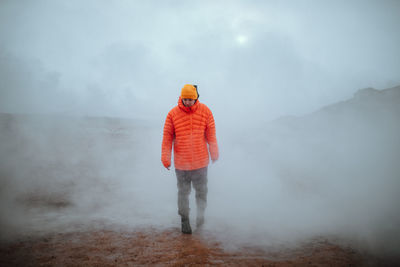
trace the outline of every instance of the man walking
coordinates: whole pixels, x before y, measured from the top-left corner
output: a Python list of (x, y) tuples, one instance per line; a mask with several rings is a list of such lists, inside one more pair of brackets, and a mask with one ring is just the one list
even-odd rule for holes
[(181, 222), (182, 232), (186, 234), (191, 234), (192, 232), (189, 220), (189, 196), (192, 184), (196, 192), (196, 200), (197, 212), (196, 225), (199, 229), (204, 223), (204, 213), (207, 202), (207, 167), (209, 163), (209, 153), (213, 162), (217, 160), (219, 155), (216, 135), (215, 122), (211, 110), (205, 105), (199, 102), (198, 98), (199, 96), (196, 85), (187, 84), (181, 89), (181, 94), (178, 101), (178, 105), (169, 112), (166, 119), (163, 132), (162, 153), (161, 159), (164, 166), (169, 170), (171, 165), (171, 152), (173, 144), (175, 170), (177, 178), (178, 194), (178, 213), (181, 217)]

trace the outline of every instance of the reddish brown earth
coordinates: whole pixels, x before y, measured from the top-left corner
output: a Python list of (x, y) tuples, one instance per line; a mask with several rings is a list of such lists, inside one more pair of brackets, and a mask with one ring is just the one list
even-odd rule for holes
[(177, 227), (165, 230), (145, 229), (128, 232), (105, 230), (54, 234), (39, 238), (34, 238), (9, 244), (0, 245), (0, 266), (151, 266), (207, 266), (211, 265), (230, 266), (359, 266), (364, 264), (361, 256), (350, 248), (344, 248), (326, 241), (316, 240), (290, 250), (273, 251), (259, 247), (246, 247), (235, 250), (226, 251), (218, 241), (209, 234), (196, 232), (192, 235), (182, 235)]

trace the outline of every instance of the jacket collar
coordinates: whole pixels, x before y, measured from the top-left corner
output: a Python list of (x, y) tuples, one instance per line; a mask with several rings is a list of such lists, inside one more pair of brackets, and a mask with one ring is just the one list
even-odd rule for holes
[(197, 109), (199, 105), (199, 101), (197, 98), (197, 100), (193, 106), (192, 107), (188, 107), (184, 106), (183, 101), (182, 103), (182, 99), (180, 96), (178, 102), (178, 107), (182, 110), (188, 113), (195, 112)]

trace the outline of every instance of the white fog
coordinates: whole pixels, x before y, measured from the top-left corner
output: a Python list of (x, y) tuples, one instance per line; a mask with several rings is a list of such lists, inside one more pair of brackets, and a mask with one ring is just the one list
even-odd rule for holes
[[(177, 103), (182, 86), (187, 83), (198, 84), (200, 100), (212, 110), (215, 118), (220, 159), (208, 167), (208, 198), (205, 231), (228, 251), (248, 246), (263, 246), (271, 249), (295, 247), (309, 240), (319, 238), (382, 258), (398, 260), (400, 251), (400, 217), (397, 204), (400, 200), (400, 141), (400, 80), (399, 19), (400, 5), (398, 1), (212, 1), (37, 1), (0, 1), (0, 240), (2, 244), (59, 233), (105, 229), (120, 231), (136, 229), (178, 229), (176, 171), (165, 169), (160, 160), (163, 126), (167, 114)], [(195, 215), (194, 189), (191, 191), (191, 218)]]

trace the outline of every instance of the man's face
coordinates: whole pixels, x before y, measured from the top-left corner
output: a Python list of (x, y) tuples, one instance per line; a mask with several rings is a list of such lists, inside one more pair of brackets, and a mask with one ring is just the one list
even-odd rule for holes
[(194, 99), (190, 99), (184, 98), (186, 99), (182, 99), (183, 103), (185, 107), (190, 107), (194, 105), (195, 101)]

